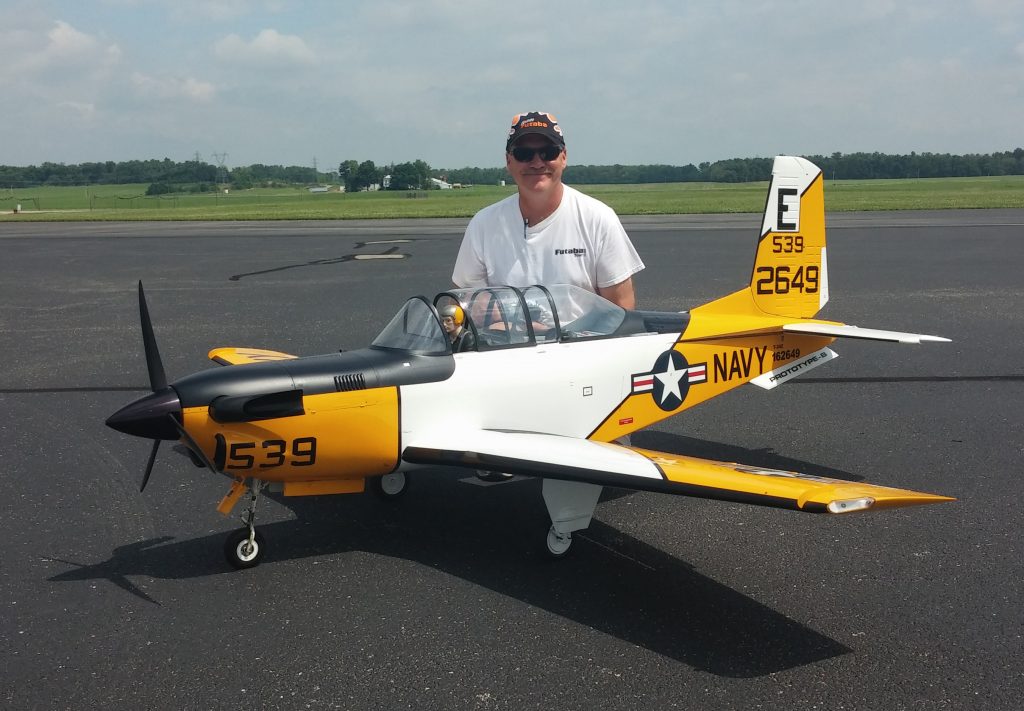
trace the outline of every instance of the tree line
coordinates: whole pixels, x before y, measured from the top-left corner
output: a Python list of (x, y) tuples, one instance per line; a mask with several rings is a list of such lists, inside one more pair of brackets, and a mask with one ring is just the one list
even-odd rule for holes
[[(422, 160), (378, 166), (372, 161), (343, 160), (335, 172), (320, 172), (306, 166), (254, 165), (229, 169), (199, 160), (176, 162), (166, 158), (159, 160), (110, 161), (75, 164), (52, 163), (23, 167), (0, 165), (0, 188), (149, 183), (151, 192), (202, 191), (228, 185), (237, 190), (260, 186), (307, 185), (341, 182), (349, 192), (375, 188), (397, 190), (433, 188), (432, 177), (463, 185), (495, 184), (508, 178), (504, 167), (443, 169), (433, 168)], [(805, 157), (820, 167), (829, 180), (1024, 175), (1024, 148), (1011, 151), (962, 155), (931, 153), (890, 154), (878, 153), (833, 153), (829, 156), (811, 155)], [(568, 165), (564, 178), (570, 184), (631, 184), (677, 182), (710, 182), (733, 183), (764, 181), (770, 177), (772, 158), (739, 158), (685, 165)]]

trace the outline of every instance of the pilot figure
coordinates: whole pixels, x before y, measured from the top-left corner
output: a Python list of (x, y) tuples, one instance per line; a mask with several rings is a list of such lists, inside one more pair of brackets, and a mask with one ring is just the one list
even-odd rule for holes
[(465, 327), (465, 313), (461, 306), (453, 304), (443, 307), (440, 312), (442, 325), (451, 342), (453, 353), (461, 352), (474, 349), (475, 340), (471, 330)]

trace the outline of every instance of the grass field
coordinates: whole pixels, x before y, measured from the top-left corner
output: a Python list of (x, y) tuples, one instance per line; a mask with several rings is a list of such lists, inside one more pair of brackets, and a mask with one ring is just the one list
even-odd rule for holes
[[(233, 192), (146, 197), (144, 185), (53, 187), (6, 190), (0, 187), (0, 221), (241, 220), (357, 219), (437, 217), (470, 217), (480, 208), (515, 192), (515, 186), (477, 186), (456, 190), (414, 192), (310, 193), (304, 188), (257, 189)], [(826, 210), (833, 211), (953, 209), (958, 208), (1024, 208), (1024, 176), (853, 181), (825, 181)], [(767, 182), (739, 184), (679, 183), (633, 185), (581, 185), (579, 189), (609, 204), (621, 215), (759, 212), (763, 209)], [(21, 213), (11, 214), (20, 203)]]

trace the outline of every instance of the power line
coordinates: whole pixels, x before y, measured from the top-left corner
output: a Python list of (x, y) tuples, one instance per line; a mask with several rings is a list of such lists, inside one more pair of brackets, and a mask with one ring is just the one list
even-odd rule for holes
[(229, 155), (225, 152), (219, 153), (215, 152), (211, 154), (218, 166), (218, 182), (223, 183), (228, 183), (228, 173), (224, 163)]

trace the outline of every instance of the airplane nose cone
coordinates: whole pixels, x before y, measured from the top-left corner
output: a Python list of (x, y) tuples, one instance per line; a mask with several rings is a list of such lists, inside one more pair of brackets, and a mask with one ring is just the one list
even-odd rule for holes
[(177, 394), (171, 387), (165, 387), (125, 406), (109, 417), (105, 422), (109, 427), (127, 434), (152, 439), (178, 440), (180, 436), (179, 432), (168, 418), (168, 414), (174, 416), (180, 421), (181, 415), (181, 405)]

